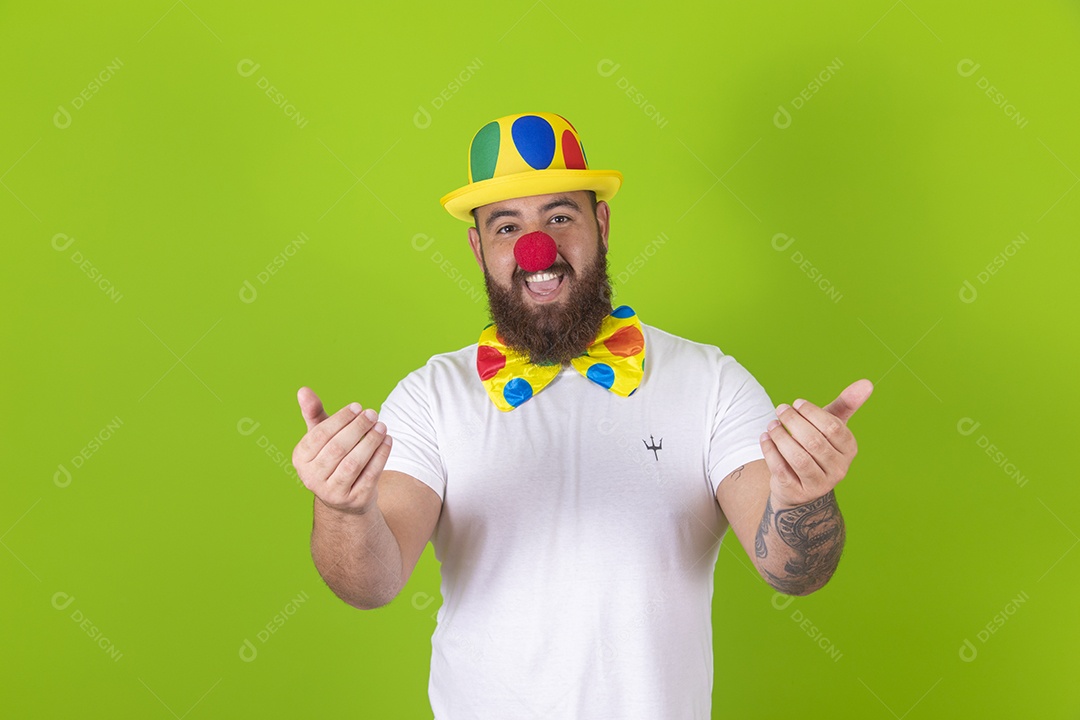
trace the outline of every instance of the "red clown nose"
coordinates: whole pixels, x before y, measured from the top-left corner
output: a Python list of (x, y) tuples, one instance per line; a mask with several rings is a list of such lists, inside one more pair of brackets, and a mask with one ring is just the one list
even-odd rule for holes
[(524, 270), (531, 273), (547, 269), (555, 262), (557, 255), (557, 249), (556, 244), (552, 237), (541, 231), (537, 231), (521, 236), (514, 246), (514, 255), (517, 262)]

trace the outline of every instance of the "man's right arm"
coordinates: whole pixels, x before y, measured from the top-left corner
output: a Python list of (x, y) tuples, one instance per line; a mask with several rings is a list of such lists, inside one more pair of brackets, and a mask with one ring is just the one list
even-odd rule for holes
[(379, 475), (376, 503), (366, 512), (359, 514), (336, 510), (315, 496), (311, 545), (312, 558), (321, 576), (334, 593), (346, 603), (359, 609), (372, 609), (384, 606), (396, 597), (407, 582), (433, 532), (441, 511), (442, 501), (434, 490), (410, 475), (396, 471), (383, 470)]
[(342, 600), (359, 609), (372, 609), (388, 604), (405, 585), (432, 534), (443, 504), (437, 492), (406, 473), (383, 470), (393, 442), (374, 409), (363, 410), (359, 403), (352, 403), (329, 417), (317, 395), (310, 388), (301, 387), (297, 397), (308, 431), (293, 450), (293, 463), (303, 484), (315, 494), (311, 551), (316, 567), (326, 583)]

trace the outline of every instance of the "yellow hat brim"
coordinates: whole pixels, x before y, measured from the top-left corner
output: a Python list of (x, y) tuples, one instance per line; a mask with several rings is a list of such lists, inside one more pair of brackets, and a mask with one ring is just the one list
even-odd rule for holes
[(612, 170), (548, 169), (550, 170), (532, 171), (491, 178), (464, 186), (442, 197), (439, 202), (454, 217), (471, 224), (474, 220), (471, 211), (477, 207), (518, 197), (588, 190), (595, 190), (598, 202), (610, 200), (620, 188), (623, 178), (621, 172)]

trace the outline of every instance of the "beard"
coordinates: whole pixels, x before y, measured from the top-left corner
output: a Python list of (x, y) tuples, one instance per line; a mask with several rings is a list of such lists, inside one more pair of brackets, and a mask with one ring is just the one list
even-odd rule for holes
[(597, 336), (604, 318), (611, 313), (611, 291), (606, 250), (598, 233), (597, 240), (598, 253), (592, 264), (578, 273), (565, 262), (558, 261), (546, 270), (563, 276), (565, 297), (552, 303), (531, 306), (525, 298), (525, 278), (528, 273), (518, 266), (513, 273), (509, 290), (498, 286), (485, 267), (484, 273), (488, 296), (490, 314), (502, 343), (515, 350), (527, 354), (533, 363), (544, 365), (556, 364), (567, 365), (572, 359), (582, 355)]

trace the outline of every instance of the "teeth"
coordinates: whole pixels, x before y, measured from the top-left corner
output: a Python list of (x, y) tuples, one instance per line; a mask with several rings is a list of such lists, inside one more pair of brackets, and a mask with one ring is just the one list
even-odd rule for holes
[(559, 277), (557, 274), (549, 272), (543, 272), (526, 276), (526, 281), (531, 282), (538, 282), (553, 279)]

